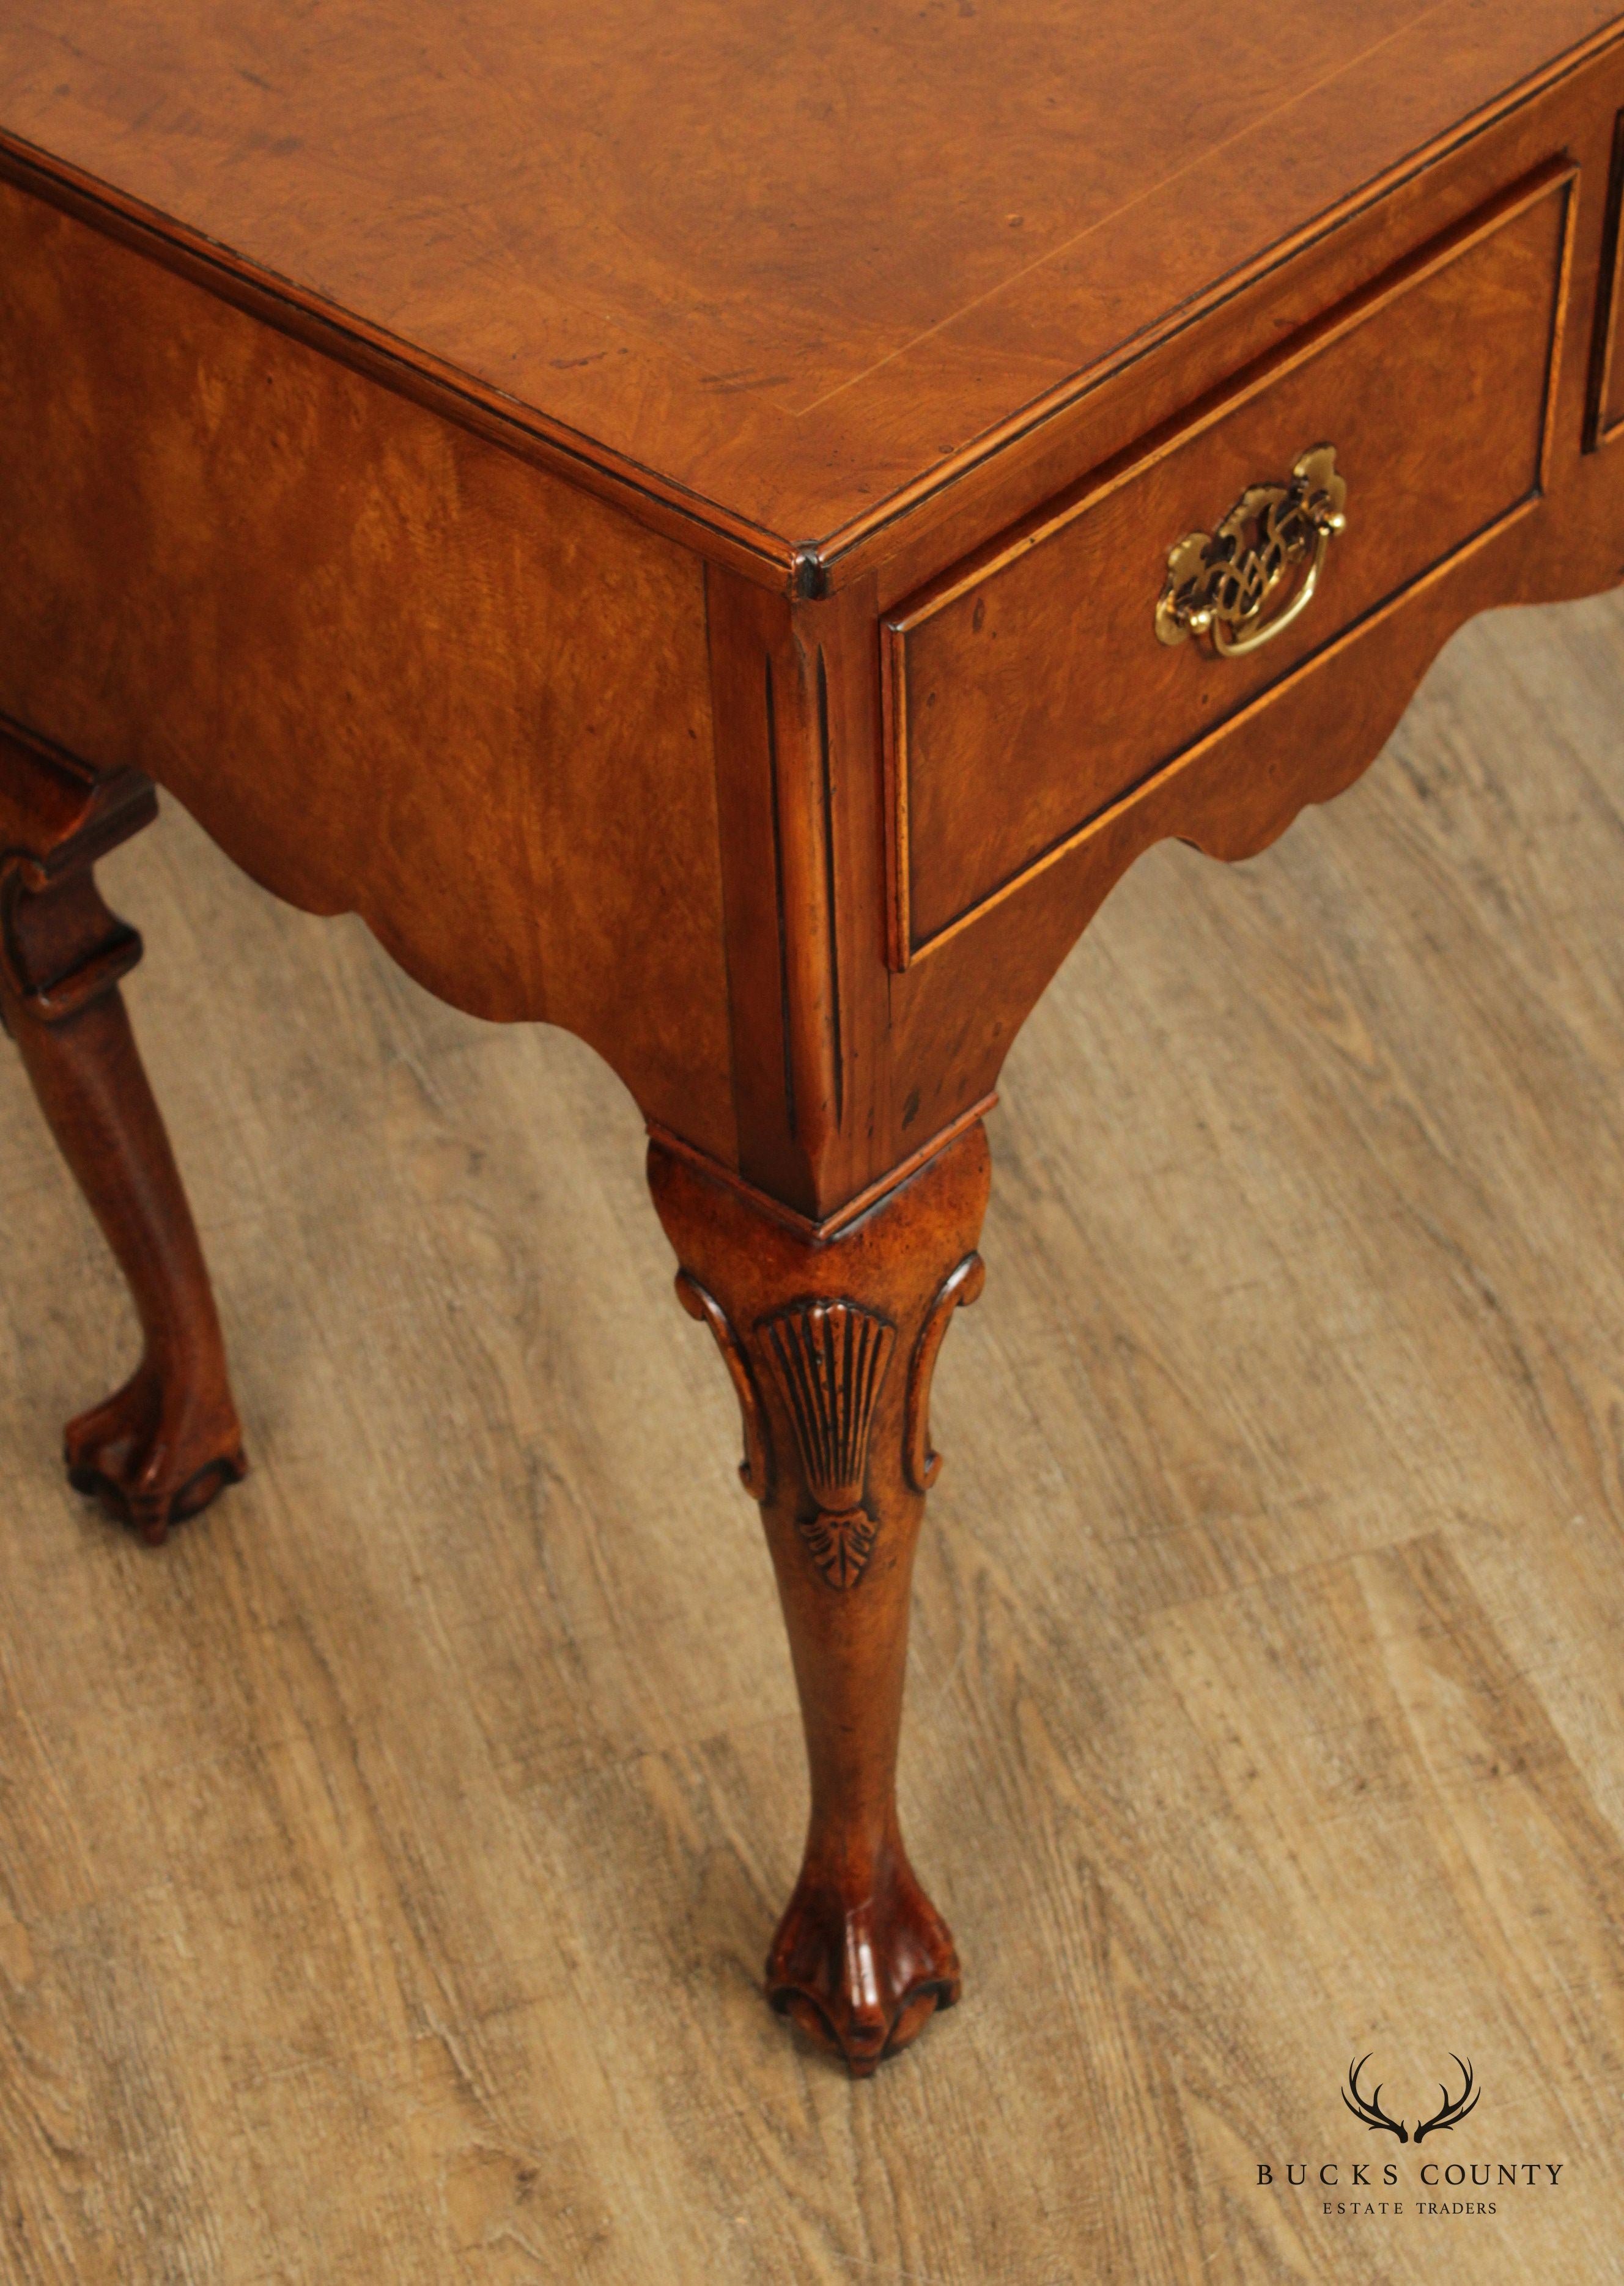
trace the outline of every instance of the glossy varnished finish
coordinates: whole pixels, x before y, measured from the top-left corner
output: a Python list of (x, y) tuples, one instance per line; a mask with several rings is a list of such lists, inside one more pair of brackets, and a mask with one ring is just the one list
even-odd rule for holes
[(254, 0), (119, 7), (106, 0), (20, 0), (0, 32), (0, 127), (128, 206), (177, 217), (228, 271), (246, 266), (486, 401), (623, 485), (692, 505), (773, 563), (813, 541), (833, 553), (1068, 402), (1130, 344), (1153, 342), (1305, 237), (1609, 33), (1608, 0), (1269, 0), (1237, 24), (1210, 10), (1179, 26), (1128, 0), (1078, 10), (1056, 0), (881, 13), (848, 3), (803, 19), (761, 0), (560, 5), (541, 18), (498, 0), (448, 19), (433, 0), (323, 8), (296, 27)]
[(810, 1825), (802, 1871), (769, 1952), (766, 1986), (773, 2005), (864, 2073), (913, 2038), (933, 2013), (960, 1997), (959, 1965), (952, 1936), (912, 1872), (896, 1821), (895, 1779), (913, 1562), (926, 1490), (937, 1466), (927, 1439), (930, 1384), (948, 1320), (981, 1283), (976, 1249), (991, 1172), (984, 1132), (978, 1122), (871, 1208), (827, 1236), (810, 1239), (658, 1141), (649, 1155), (653, 1200), (682, 1265), (678, 1289), (691, 1314), (709, 1324), (725, 1359), (745, 1417), (745, 1487), (761, 1502), (800, 1688), (811, 1777)]
[[(815, 1219), (835, 1211), (985, 1099), (1036, 996), (1130, 855), (1164, 833), (1251, 847), (1369, 760), (1438, 643), (1483, 603), (1583, 591), (1613, 578), (1624, 468), (1582, 447), (1613, 129), (1624, 72), (1611, 51), (1569, 73), (1076, 406), (1077, 424), (997, 455), (998, 485), (956, 485), (933, 564), (924, 511), (891, 530), (887, 563), (822, 602), (772, 593), (737, 564), (698, 561), (541, 469), (275, 330), (31, 194), (0, 191), (8, 243), (0, 493), (25, 572), (0, 623), (0, 704), (100, 765), (131, 761), (175, 790), (256, 877), (315, 910), (353, 905), (430, 987), (483, 1013), (563, 1021), (608, 1056), (650, 1116)], [(1001, 553), (1060, 516), (1058, 536), (1011, 566), (1027, 650), (1016, 698), (1045, 736), (997, 743), (997, 802), (954, 809), (974, 769), (950, 743), (938, 775), (942, 817), (918, 900), (945, 926), (989, 888), (1004, 901), (899, 981), (889, 975), (916, 855), (895, 834), (903, 787), (881, 787), (881, 658), (875, 617)], [(1147, 632), (1169, 541), (1331, 427), (1379, 327), (1381, 414), (1359, 407), (1354, 429), (1404, 441), (1405, 482), (1368, 470), (1385, 513), (1354, 518), (1314, 611), (1255, 670), (1163, 651)], [(1467, 393), (1480, 431), (1456, 501), (1439, 433), (1438, 330), (1465, 323), (1518, 344), (1518, 386)], [(1083, 686), (1114, 728), (1103, 761), (1069, 694), (1093, 540), (1111, 562), (1110, 643)], [(1133, 515), (1134, 484), (1074, 518), (1100, 468), (1133, 467), (1151, 449), (1155, 514)], [(999, 716), (962, 702), (957, 736), (986, 750)], [(1496, 538), (1494, 511), (1522, 502), (1520, 528)], [(1179, 745), (1214, 716), (1229, 732)]]
[(99, 1497), (152, 1544), (162, 1543), (170, 1524), (198, 1512), (245, 1472), (241, 1436), (228, 1382), (220, 1328), (194, 1225), (117, 988), (142, 955), (139, 937), (109, 913), (95, 889), (93, 863), (153, 818), (151, 785), (129, 771), (97, 777), (0, 722), (0, 1014), (20, 1051), (42, 1109), (122, 1268), (135, 1302), (145, 1347), (135, 1373), (110, 1398), (70, 1422), (64, 1435), (67, 1470), (76, 1489)]
[(726, 1006), (700, 564), (584, 495), (268, 329), (41, 203), (0, 184), (0, 460), (13, 568), (0, 627), (0, 706), (99, 766), (135, 765), (174, 791), (256, 878), (310, 910), (359, 910), (399, 959), (430, 988), (484, 1016), (562, 1021), (598, 1044), (654, 1117), (721, 1117), (694, 1139), (728, 1155)]
[[(645, 1117), (686, 1302), (722, 1345), (783, 1588), (813, 1770), (813, 1842), (769, 1973), (773, 1997), (866, 2068), (958, 1990), (953, 1943), (910, 1873), (890, 1808), (912, 1549), (934, 1462), (926, 1393), (946, 1324), (975, 1289), (981, 1118), (1022, 1022), (1112, 885), (1157, 840), (1245, 857), (1367, 768), (1446, 637), (1478, 610), (1598, 590), (1620, 577), (1624, 454), (1611, 448), (1624, 21), (1582, 0), (1263, 10), (1180, 28), (1128, 5), (792, 19), (761, 10), (523, 13), (331, 4), (291, 34), (242, 3), (154, 14), (73, 0), (0, 28), (0, 507), (12, 559), (0, 617), (0, 707), (72, 756), (87, 780), (167, 786), (256, 879), (312, 912), (357, 911), (415, 977), (467, 1011), (569, 1028), (611, 1062)], [(1315, 447), (1339, 452), (1349, 514), (1312, 602), (1277, 647), (1230, 660), (1155, 636), (1169, 547)]]

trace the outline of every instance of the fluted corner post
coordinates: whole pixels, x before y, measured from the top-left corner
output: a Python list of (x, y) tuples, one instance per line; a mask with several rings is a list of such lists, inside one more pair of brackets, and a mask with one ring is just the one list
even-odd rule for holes
[(951, 1313), (981, 1289), (978, 1238), (989, 1188), (987, 1144), (979, 1120), (854, 1219), (814, 1230), (657, 1139), (650, 1147), (650, 1178), (656, 1206), (679, 1258), (678, 1296), (716, 1337), (742, 1407), (745, 1487), (760, 1502), (791, 1644), (812, 1781), (810, 1816), (802, 1872), (769, 1951), (766, 1989), (771, 2004), (863, 2074), (913, 2038), (932, 2014), (959, 1998), (960, 1969), (951, 1934), (913, 1873), (899, 1830), (895, 1792), (913, 1560), (927, 1489), (939, 1464), (929, 1437), (929, 1383)]
[(16, 1043), (45, 1117), (124, 1274), (138, 1311), (145, 1347), (135, 1374), (111, 1397), (67, 1424), (64, 1442), (69, 1480), (157, 1544), (174, 1521), (196, 1513), (245, 1471), (240, 1431), (229, 1385), (221, 1332), (201, 1246), (162, 1118), (141, 1063), (118, 984), (141, 958), (141, 940), (103, 904), (93, 876), (93, 863), (154, 816), (152, 785), (133, 770), (92, 771), (12, 725), (0, 725), (0, 1018)]

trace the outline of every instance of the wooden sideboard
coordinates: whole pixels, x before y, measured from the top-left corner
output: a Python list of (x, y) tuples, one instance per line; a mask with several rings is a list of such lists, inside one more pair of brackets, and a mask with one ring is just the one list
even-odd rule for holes
[(1118, 0), (789, 12), (753, 0), (442, 11), (425, 0), (275, 12), (240, 1), (20, 0), (0, 41), (0, 1010), (137, 1299), (146, 1350), (133, 1380), (67, 1430), (69, 1474), (156, 1542), (242, 1473), (243, 1453), (201, 1249), (117, 989), (141, 948), (98, 897), (92, 868), (171, 792), (265, 887), (311, 912), (356, 911), (426, 987), (482, 1017), (564, 1025), (599, 1050), (637, 1099), (682, 1304), (713, 1337), (742, 1409), (745, 1489), (761, 1504), (805, 1715), (812, 1794), (806, 1863), (768, 1959), (772, 2004), (866, 2071), (960, 1992), (956, 1947), (903, 1849), (893, 1794), (914, 1544), (935, 1472), (929, 1384), (954, 1312), (981, 1293), (987, 1114), (1011, 1040), (1112, 884), (1158, 838), (1242, 857), (1368, 766), (1447, 635), (1485, 607), (1597, 591), (1624, 575), (1624, 351), (1619, 351), (1624, 13), (1571, 0), (1264, 5), (1179, 24)]

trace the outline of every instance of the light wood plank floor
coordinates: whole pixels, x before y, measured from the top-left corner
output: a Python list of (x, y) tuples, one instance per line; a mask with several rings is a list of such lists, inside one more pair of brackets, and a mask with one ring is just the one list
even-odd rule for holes
[[(1243, 868), (1163, 848), (1119, 889), (1031, 1023), (1006, 1070), (984, 1302), (956, 1325), (938, 1378), (945, 1470), (921, 1551), (903, 1803), (915, 1855), (962, 1941), (968, 1997), (909, 2057), (855, 2087), (766, 2014), (755, 1980), (804, 1815), (793, 1697), (754, 1510), (736, 1487), (737, 1415), (711, 1344), (675, 1307), (629, 1099), (578, 1043), (465, 1021), (395, 974), (360, 928), (284, 911), (233, 871), (177, 810), (104, 874), (150, 950), (130, 997), (212, 1256), (256, 1468), (250, 1482), (157, 1555), (121, 1538), (58, 1480), (59, 1423), (109, 1384), (132, 1351), (122, 1292), (8, 1057), (0, 1066), (0, 2248), (16, 2286), (553, 2286), (553, 2282), (1060, 2286), (1060, 2282), (1590, 2282), (1624, 2279), (1624, 601), (1480, 622), (1446, 652), (1386, 756), (1354, 792)], [(1482, 2093), (1470, 2121), (1404, 2149), (1349, 2118), (1337, 2090), (1362, 2054), (1412, 2124), (1469, 2055)], [(1285, 2164), (1394, 2161), (1407, 2178), (1404, 2215), (1336, 2216)], [(1439, 2163), (1560, 2166), (1558, 2180), (1425, 2195), (1495, 2202), (1493, 2216), (1416, 2213), (1417, 2170)]]

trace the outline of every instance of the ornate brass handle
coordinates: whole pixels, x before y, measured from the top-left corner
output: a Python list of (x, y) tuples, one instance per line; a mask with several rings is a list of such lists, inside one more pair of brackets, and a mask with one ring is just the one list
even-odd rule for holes
[[(1305, 610), (1316, 591), (1330, 541), (1345, 528), (1345, 481), (1336, 473), (1335, 447), (1321, 444), (1301, 454), (1288, 483), (1250, 486), (1211, 534), (1194, 531), (1180, 540), (1169, 554), (1167, 577), (1155, 615), (1155, 634), (1163, 644), (1175, 645), (1192, 635), (1208, 638), (1218, 654), (1233, 658), (1256, 650), (1284, 632)], [(1270, 618), (1267, 609), (1283, 586), (1300, 572), (1291, 599)]]

